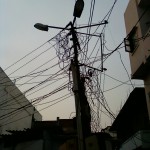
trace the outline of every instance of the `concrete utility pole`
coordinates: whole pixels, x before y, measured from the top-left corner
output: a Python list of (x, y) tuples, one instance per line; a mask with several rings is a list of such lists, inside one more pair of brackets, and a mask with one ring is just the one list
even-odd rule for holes
[(75, 31), (72, 22), (71, 25), (71, 31), (73, 44), (74, 50), (74, 58), (75, 59), (71, 60), (71, 66), (73, 81), (73, 90), (75, 97), (76, 114), (77, 127), (78, 141), (78, 148), (79, 150), (83, 150), (85, 149), (83, 134), (82, 124), (81, 117), (81, 106), (80, 104), (81, 100), (81, 96), (80, 92), (81, 94), (80, 87), (81, 83), (80, 76), (79, 66), (78, 59), (78, 51), (77, 46), (79, 47), (78, 39), (77, 39)]
[[(90, 113), (90, 109), (89, 105), (87, 101), (87, 98), (85, 94), (84, 78), (81, 79), (80, 74), (78, 58), (78, 49), (80, 49), (80, 47), (76, 33), (75, 29), (85, 28), (88, 27), (97, 26), (109, 23), (105, 21), (98, 24), (94, 24), (89, 26), (75, 27), (74, 27), (73, 23), (74, 25), (75, 18), (72, 24), (72, 22), (68, 23), (66, 27), (65, 28), (53, 26), (44, 25), (40, 23), (37, 23), (33, 26), (36, 28), (43, 31), (48, 31), (48, 28), (53, 28), (57, 29), (70, 30), (72, 36), (72, 40), (74, 49), (74, 57), (72, 61), (71, 59), (71, 66), (73, 81), (73, 90), (75, 97), (76, 115), (77, 125), (78, 143), (78, 150), (85, 150), (85, 137), (89, 135), (91, 133), (90, 124), (91, 117)], [(87, 35), (94, 36), (100, 36), (96, 35), (89, 34)], [(85, 33), (79, 33), (82, 34), (87, 34)], [(71, 28), (69, 28), (67, 27), (71, 26)], [(83, 128), (83, 124), (84, 126), (84, 131)], [(89, 65), (88, 67), (90, 67)], [(103, 71), (103, 68), (102, 69)]]

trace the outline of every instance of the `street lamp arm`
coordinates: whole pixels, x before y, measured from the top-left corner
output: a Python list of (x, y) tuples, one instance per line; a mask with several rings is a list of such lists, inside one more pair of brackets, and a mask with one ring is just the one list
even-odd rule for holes
[(97, 26), (105, 24), (109, 24), (108, 23), (105, 19), (105, 21), (101, 23), (88, 25), (86, 26), (74, 27), (74, 29), (78, 29), (90, 27)]
[(98, 37), (101, 37), (101, 33), (100, 35), (96, 34), (90, 34), (81, 32), (77, 32), (75, 33), (86, 35)]
[(65, 26), (65, 28), (61, 27), (51, 26), (47, 26), (50, 28), (59, 29), (66, 30), (70, 30), (70, 28), (66, 28)]
[[(52, 26), (45, 25), (40, 23), (37, 23), (33, 26), (36, 28), (43, 31), (48, 31), (49, 28), (59, 29), (64, 30), (71, 30), (71, 28), (68, 28), (68, 25), (69, 27), (72, 23), (72, 25), (75, 23), (70, 22), (65, 26), (67, 27), (62, 27)], [(109, 24), (107, 23), (109, 22), (105, 21), (97, 24), (88, 25), (84, 26), (76, 27), (73, 26), (72, 28), (76, 29), (80, 29), (90, 27), (99, 26), (105, 24)]]

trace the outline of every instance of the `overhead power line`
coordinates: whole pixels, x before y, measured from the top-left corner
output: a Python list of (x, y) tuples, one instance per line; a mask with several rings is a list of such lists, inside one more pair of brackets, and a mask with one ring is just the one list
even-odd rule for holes
[(16, 109), (6, 114), (0, 116), (0, 120), (2, 120), (14, 114), (15, 113), (19, 113), (17, 112), (23, 110), (21, 109), (26, 109), (30, 107), (32, 107), (30, 106), (38, 101), (40, 101), (47, 98), (52, 95), (56, 93), (61, 91), (62, 89), (63, 91), (66, 87), (67, 89), (68, 83), (56, 89), (49, 93), (34, 99), (31, 103), (24, 105), (23, 106)]
[(50, 107), (54, 106), (52, 105), (56, 105), (56, 104), (65, 100), (70, 97), (68, 95), (68, 97), (58, 101), (48, 106), (46, 106), (46, 107), (39, 110), (37, 110), (33, 113), (29, 115), (27, 115), (18, 119), (5, 123), (2, 125), (0, 127), (7, 126), (5, 125), (11, 124), (26, 118), (31, 116), (39, 112), (49, 108)]
[[(24, 94), (27, 93), (36, 88), (37, 87), (38, 87), (44, 83), (48, 81), (47, 80), (52, 78), (54, 76), (58, 76), (56, 75), (62, 71), (60, 69), (59, 71), (51, 76), (40, 83), (34, 86), (23, 92)], [(20, 101), (22, 99), (22, 95), (24, 95), (21, 93), (16, 95), (14, 96), (16, 97), (11, 97), (13, 98), (8, 99), (2, 103), (1, 102), (0, 106), (2, 106), (9, 103), (15, 98), (19, 99), (17, 98), (19, 98)], [(16, 87), (12, 89), (9, 94), (11, 94), (16, 88)], [(1, 98), (6, 96), (8, 94), (3, 94), (5, 95), (1, 95)]]

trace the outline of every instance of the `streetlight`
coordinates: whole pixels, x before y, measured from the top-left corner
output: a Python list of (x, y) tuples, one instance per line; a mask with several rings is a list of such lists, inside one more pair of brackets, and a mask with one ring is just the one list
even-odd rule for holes
[[(80, 75), (80, 72), (78, 58), (78, 49), (80, 46), (77, 38), (75, 29), (85, 28), (95, 26), (106, 24), (109, 23), (105, 21), (98, 24), (94, 24), (89, 26), (75, 27), (74, 28), (74, 23), (76, 19), (76, 17), (80, 18), (81, 15), (84, 7), (84, 1), (82, 0), (77, 0), (75, 4), (74, 9), (73, 15), (74, 17), (73, 23), (71, 22), (69, 22), (65, 28), (53, 26), (44, 25), (40, 23), (37, 23), (33, 26), (36, 28), (43, 31), (48, 31), (48, 28), (52, 28), (66, 30), (70, 30), (70, 32), (72, 36), (73, 45), (74, 49), (74, 57), (72, 61), (71, 59), (71, 66), (73, 81), (74, 85), (73, 86), (73, 90), (75, 98), (76, 112), (77, 123), (77, 127), (78, 149), (80, 150), (84, 150), (85, 148), (85, 133), (83, 136), (83, 124), (82, 126), (83, 121), (82, 118), (85, 117), (86, 117), (84, 124), (88, 121), (89, 123), (89, 119), (87, 120), (87, 104), (86, 107), (84, 106), (86, 101), (88, 104), (87, 99), (85, 93), (84, 87), (84, 83), (82, 83)], [(89, 128), (88, 131), (90, 131), (91, 132)], [(70, 28), (67, 27), (71, 26), (70, 27)], [(83, 102), (84, 99), (84, 104)], [(87, 130), (86, 132), (88, 133)], [(85, 126), (84, 128), (86, 128)], [(85, 130), (84, 131), (85, 132)]]
[[(74, 9), (73, 16), (75, 17), (73, 23), (74, 24), (76, 17), (80, 18), (81, 15), (84, 7), (84, 1), (82, 0), (77, 0), (75, 4)], [(62, 28), (63, 27), (50, 26), (39, 23), (36, 23), (34, 26), (35, 28), (43, 31), (48, 31), (49, 27), (50, 28), (60, 29), (65, 30), (63, 29), (67, 30), (71, 30), (66, 28), (68, 27)], [(70, 26), (70, 23), (69, 24)]]
[(36, 23), (34, 26), (35, 28), (43, 31), (48, 31), (48, 25), (45, 25), (40, 23)]
[(45, 25), (41, 23), (36, 23), (34, 26), (36, 29), (44, 31), (48, 31), (49, 28), (52, 28), (64, 30), (69, 30), (71, 29), (67, 28), (70, 24), (70, 22), (65, 28), (61, 27), (51, 26)]
[[(73, 45), (74, 49), (74, 57), (72, 61), (71, 62), (71, 66), (73, 81), (74, 84), (73, 89), (75, 97), (76, 112), (77, 124), (78, 149), (80, 150), (84, 150), (85, 148), (85, 142), (84, 140), (85, 136), (83, 134), (83, 128), (81, 114), (81, 109), (83, 113), (85, 110), (83, 106), (83, 96), (85, 100), (86, 98), (85, 94), (83, 90), (84, 89), (81, 89), (83, 83), (81, 81), (79, 65), (78, 58), (78, 48), (80, 47), (78, 41), (76, 34), (75, 28), (76, 29), (84, 28), (88, 27), (97, 26), (109, 23), (105, 21), (98, 24), (95, 24), (88, 26), (74, 27), (72, 22), (69, 22), (65, 28), (53, 26), (44, 25), (40, 23), (37, 23), (33, 26), (36, 28), (43, 31), (48, 31), (48, 28), (52, 28), (65, 30), (69, 30), (72, 36)], [(96, 36), (98, 35), (93, 35), (89, 34), (92, 36)], [(103, 67), (102, 70), (100, 71), (103, 71)], [(68, 27), (71, 26), (70, 28)], [(85, 33), (80, 33), (83, 34)], [(84, 128), (85, 130), (85, 127)]]
[(84, 1), (82, 0), (77, 0), (75, 4), (74, 9), (73, 16), (76, 17), (80, 18), (81, 15), (84, 7)]
[[(48, 31), (49, 26), (50, 27), (58, 29), (64, 29), (62, 30), (68, 29), (72, 35), (72, 38), (74, 50), (74, 58), (71, 62), (71, 67), (73, 80), (74, 86), (73, 84), (73, 89), (75, 98), (76, 112), (77, 129), (78, 146), (78, 150), (84, 150), (85, 146), (85, 140), (84, 142), (83, 132), (82, 127), (83, 129), (81, 118), (81, 99), (83, 96), (83, 92), (81, 92), (81, 85), (80, 74), (78, 62), (78, 50), (77, 46), (79, 47), (77, 38), (76, 33), (74, 29), (73, 23), (71, 22), (64, 28), (52, 26), (44, 25), (40, 23), (37, 23), (33, 26), (36, 28), (43, 31)], [(71, 26), (71, 28), (70, 29), (66, 27)]]

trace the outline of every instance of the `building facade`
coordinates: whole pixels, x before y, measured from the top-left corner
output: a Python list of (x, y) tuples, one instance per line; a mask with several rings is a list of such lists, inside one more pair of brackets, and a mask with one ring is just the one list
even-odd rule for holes
[(58, 119), (58, 117), (56, 121), (35, 121), (30, 129), (25, 129), (20, 131), (14, 130), (9, 130), (8, 132), (12, 133), (9, 135), (1, 135), (0, 138), (0, 150), (47, 150), (76, 150), (77, 144), (76, 145), (77, 138), (77, 134), (76, 129), (74, 123), (74, 119)]
[(1, 68), (0, 69), (0, 134), (6, 134), (7, 132), (7, 130), (22, 130), (25, 128), (31, 128), (32, 122), (33, 120), (40, 121), (42, 120), (42, 116), (41, 115), (35, 108), (27, 99), (24, 95), (15, 85), (9, 78)]
[(125, 48), (127, 52), (129, 52), (130, 61), (131, 67), (131, 78), (133, 79), (137, 79), (142, 80), (144, 81), (146, 97), (147, 101), (148, 112), (149, 114), (149, 120), (150, 118), (150, 0), (129, 0), (129, 2), (124, 15), (125, 21), (126, 31), (127, 35), (124, 41), (125, 41)]
[(117, 140), (115, 148), (119, 150), (137, 150), (150, 149), (150, 129), (148, 113), (146, 99), (145, 93), (145, 89), (143, 88), (135, 88), (130, 94), (126, 102), (120, 111), (113, 123), (111, 127), (110, 126), (110, 131), (113, 132), (117, 133)]

